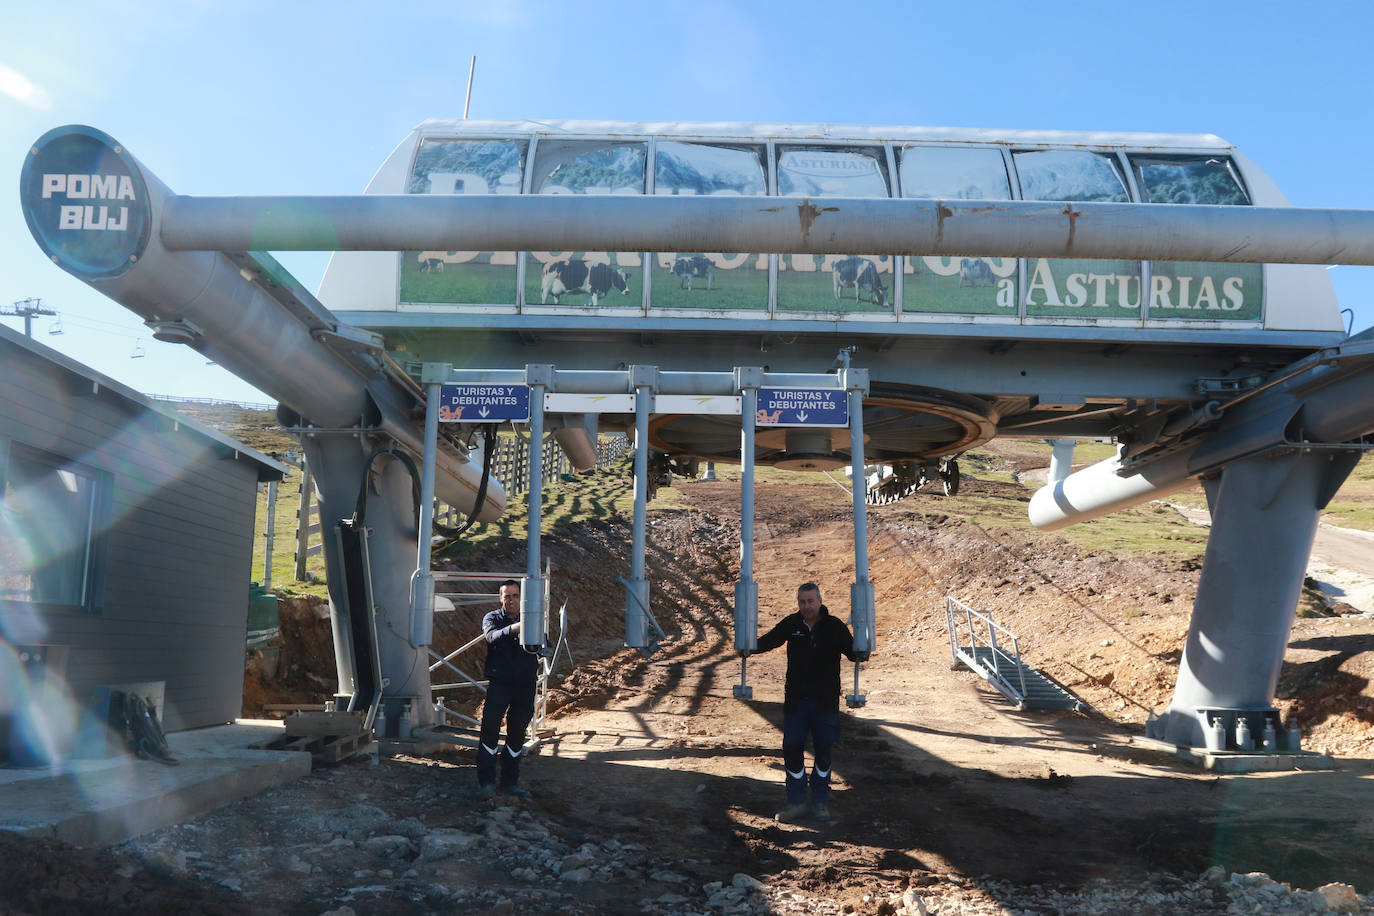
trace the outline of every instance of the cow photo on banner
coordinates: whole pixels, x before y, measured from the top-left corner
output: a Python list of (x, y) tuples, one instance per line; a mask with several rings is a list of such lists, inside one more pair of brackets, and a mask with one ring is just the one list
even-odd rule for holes
[[(818, 255), (803, 254), (779, 256), (777, 310), (840, 313), (895, 313), (894, 257), (887, 255)], [(778, 193), (783, 196), (868, 198), (890, 196), (886, 155), (882, 147), (827, 147), (779, 146), (777, 153)]]
[[(1018, 317), (1016, 258), (956, 257), (908, 257), (903, 259), (903, 314), (948, 313)], [(1000, 150), (992, 148), (921, 146), (910, 146), (897, 149), (900, 192), (903, 198), (973, 200), (1008, 200), (1012, 198), (1007, 168)]]
[[(643, 305), (643, 256), (638, 253), (618, 253), (575, 251), (528, 251), (525, 270), (524, 303), (526, 310), (608, 308), (641, 310)], [(643, 195), (647, 161), (647, 143), (632, 142), (543, 139), (535, 150), (531, 192), (536, 194)]]
[[(516, 302), (517, 258), (515, 252), (429, 250), (402, 252), (399, 276), (399, 301), (404, 305), (454, 304), (513, 307)], [(519, 140), (426, 139), (419, 145), (407, 188), (409, 194), (520, 194), (527, 141)]]
[[(650, 281), (651, 306), (655, 309), (767, 310), (768, 304), (769, 267), (767, 254), (708, 252), (671, 252), (652, 255), (656, 269)], [(655, 151), (655, 195), (698, 196), (764, 196), (767, 192), (766, 152), (764, 146), (736, 146), (691, 142), (659, 141)]]

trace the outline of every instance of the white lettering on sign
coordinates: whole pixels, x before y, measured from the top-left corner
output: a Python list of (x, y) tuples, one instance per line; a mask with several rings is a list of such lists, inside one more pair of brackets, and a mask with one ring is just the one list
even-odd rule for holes
[(449, 397), (450, 404), (454, 406), (478, 405), (507, 406), (518, 406), (521, 402), (519, 398), (507, 395), (472, 394), (474, 395), (454, 395)]
[(128, 175), (45, 174), (42, 179), (42, 198), (48, 199), (59, 193), (70, 199), (92, 199), (136, 200), (132, 180)]
[[(1131, 275), (1085, 273), (1072, 273), (1064, 279), (1063, 297), (1047, 259), (1036, 259), (1027, 282), (1027, 301), (1033, 305), (1079, 308), (1108, 308), (1112, 306), (1133, 310), (1139, 307), (1138, 295), (1132, 302), (1132, 284), (1139, 284), (1139, 278)], [(1115, 302), (1111, 301), (1108, 290), (1112, 286), (1116, 287)]]
[(772, 410), (796, 410), (823, 409), (832, 405), (838, 392), (808, 391), (799, 390), (783, 392), (776, 396), (768, 398), (766, 408)]
[[(59, 195), (71, 200), (137, 200), (130, 176), (98, 174), (45, 174), (42, 178), (42, 197), (47, 200)], [(124, 231), (128, 229), (128, 206), (65, 204), (59, 208), (58, 230), (95, 231)]]
[[(1218, 298), (1214, 280), (1211, 276), (1202, 276), (1195, 294), (1192, 290), (1193, 277), (1185, 276), (1174, 278), (1156, 275), (1151, 277), (1150, 290), (1150, 307), (1152, 311), (1158, 309), (1238, 311), (1243, 308), (1245, 299), (1243, 290), (1244, 282), (1242, 277), (1227, 277), (1222, 280), (1221, 299)], [(1178, 285), (1175, 294), (1175, 281)]]
[(59, 229), (72, 230), (122, 231), (127, 229), (128, 217), (128, 207), (121, 207), (112, 215), (108, 206), (74, 205), (64, 205), (60, 208), (59, 219)]

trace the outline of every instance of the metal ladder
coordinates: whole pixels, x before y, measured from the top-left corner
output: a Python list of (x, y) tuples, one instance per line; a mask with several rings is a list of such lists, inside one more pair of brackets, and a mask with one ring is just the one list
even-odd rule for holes
[(1018, 638), (1009, 630), (993, 622), (989, 613), (975, 610), (952, 597), (946, 597), (946, 617), (952, 657), (956, 665), (962, 663), (986, 680), (1020, 709), (1071, 709), (1082, 712), (1086, 705), (1048, 677), (1023, 662), (1020, 656)]

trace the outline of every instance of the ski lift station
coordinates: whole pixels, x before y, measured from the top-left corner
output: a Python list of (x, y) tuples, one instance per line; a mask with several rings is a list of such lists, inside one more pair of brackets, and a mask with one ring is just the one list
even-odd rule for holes
[[(360, 195), (329, 197), (181, 197), (113, 138), (88, 126), (59, 127), (36, 141), (22, 171), (22, 205), (36, 241), (55, 263), (142, 317), (158, 339), (188, 344), (280, 401), (279, 420), (301, 435), (320, 495), (341, 705), (384, 719), (387, 741), (445, 741), (429, 678), (434, 587), (429, 551), (436, 499), (481, 522), (518, 510), (530, 516), (521, 642), (546, 653), (550, 611), (539, 541), (542, 468), (531, 461), (527, 505), (514, 507), (483, 466), (497, 423), (526, 425), (532, 442), (551, 435), (579, 470), (594, 466), (597, 434), (623, 430), (634, 442), (635, 494), (630, 578), (625, 581), (626, 644), (652, 652), (657, 631), (645, 569), (645, 507), (651, 480), (711, 461), (741, 463), (741, 576), (735, 588), (735, 647), (752, 649), (758, 630), (753, 567), (753, 468), (852, 469), (856, 566), (849, 614), (858, 649), (874, 649), (874, 591), (868, 577), (865, 502), (895, 500), (929, 478), (958, 493), (958, 455), (1000, 436), (1055, 440), (1051, 482), (1030, 501), (1030, 523), (1053, 530), (1202, 481), (1214, 518), (1174, 698), (1151, 732), (1178, 747), (1241, 749), (1237, 733), (1275, 734), (1270, 750), (1293, 743), (1272, 699), (1319, 513), (1357, 461), (1374, 426), (1374, 337), (1349, 337), (1323, 264), (1374, 264), (1374, 213), (1297, 209), (1245, 153), (1214, 135), (1121, 134), (779, 124), (468, 121), (426, 121), (401, 142)], [(304, 289), (265, 251), (334, 251), (317, 296)], [(1115, 459), (1069, 474), (1072, 440), (1109, 437), (1121, 446)]]

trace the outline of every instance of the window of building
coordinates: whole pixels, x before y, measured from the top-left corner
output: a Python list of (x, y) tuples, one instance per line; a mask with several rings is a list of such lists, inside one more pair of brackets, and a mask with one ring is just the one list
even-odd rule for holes
[[(1179, 261), (1157, 261), (1152, 263), (1147, 293), (1148, 316), (1152, 318), (1215, 321), (1259, 321), (1263, 315), (1264, 267), (1258, 264)], [(1223, 156), (1200, 155), (1131, 155), (1130, 160), (1144, 202), (1167, 204), (1248, 205), (1252, 203), (1230, 158)]]
[[(464, 304), (514, 306), (517, 296), (516, 253), (509, 251), (468, 251), (424, 250), (401, 253), (399, 299), (406, 303)], [(408, 193), (445, 196), (458, 195), (512, 195), (521, 193), (528, 140), (474, 140), (427, 138), (419, 146), (407, 187)]]
[[(895, 312), (895, 257), (888, 255), (830, 255), (792, 254), (778, 257), (777, 309), (781, 311), (808, 311), (836, 315)], [(784, 196), (872, 198), (890, 197), (886, 153), (882, 147), (781, 146), (777, 148), (778, 193)]]
[(1155, 203), (1231, 205), (1249, 205), (1250, 200), (1229, 158), (1216, 156), (1131, 156), (1131, 160), (1144, 201)]
[[(769, 260), (767, 254), (708, 251), (660, 252), (650, 256), (656, 267), (651, 294), (653, 307), (661, 309), (767, 310), (769, 295)], [(768, 192), (765, 147), (683, 142), (660, 140), (655, 147), (655, 195), (687, 196), (763, 196)]]
[(898, 169), (902, 197), (932, 199), (978, 199), (1005, 200), (1011, 198), (1010, 186), (1002, 153), (999, 149), (935, 147), (906, 147), (898, 150)]
[(1038, 150), (1014, 152), (1013, 156), (1024, 200), (1089, 202), (1126, 202), (1130, 199), (1125, 182), (1114, 156), (1104, 153), (1076, 150)]
[(7, 457), (0, 466), (0, 595), (5, 600), (79, 608), (93, 612), (99, 611), (103, 517), (109, 488), (106, 476), (92, 469), (16, 443), (0, 444)]
[[(906, 257), (903, 268), (903, 313), (954, 313), (1008, 316), (1017, 315), (1017, 260), (1013, 258), (987, 258), (972, 254), (954, 257)], [(1002, 150), (978, 147), (946, 147), (910, 146), (897, 149), (901, 195), (906, 198), (954, 200), (1008, 200), (1013, 195)]]
[[(523, 305), (558, 308), (593, 308), (642, 309), (643, 299), (643, 257), (637, 252), (573, 251), (531, 251), (526, 254)], [(533, 160), (531, 192), (537, 194), (610, 195), (642, 195), (645, 191), (648, 147), (646, 141), (582, 140), (545, 139), (539, 140)]]

